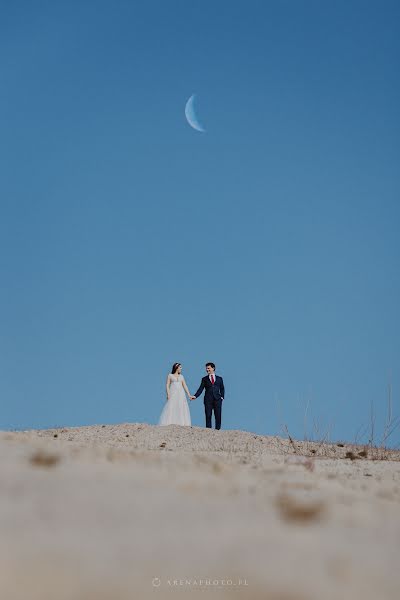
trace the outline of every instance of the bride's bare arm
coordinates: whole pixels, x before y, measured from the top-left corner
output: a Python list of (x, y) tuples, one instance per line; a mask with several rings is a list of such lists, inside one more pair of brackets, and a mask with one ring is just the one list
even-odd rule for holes
[(167, 398), (169, 401), (169, 394), (170, 380), (169, 373), (167, 377), (166, 388)]
[(186, 384), (186, 382), (184, 378), (183, 377), (182, 375), (182, 384), (186, 392), (190, 399), (191, 397), (191, 395)]

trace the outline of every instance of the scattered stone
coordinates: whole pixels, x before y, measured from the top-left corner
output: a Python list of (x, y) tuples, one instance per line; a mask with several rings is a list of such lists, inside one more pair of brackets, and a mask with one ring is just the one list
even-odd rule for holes
[(60, 456), (53, 453), (50, 453), (43, 450), (38, 450), (32, 454), (30, 458), (30, 463), (35, 466), (50, 467), (56, 465), (60, 460)]
[(347, 451), (345, 455), (345, 458), (347, 458), (351, 460), (359, 459), (359, 456), (356, 456), (353, 451)]
[(308, 495), (303, 493), (303, 497), (299, 494), (284, 492), (280, 492), (276, 498), (276, 505), (283, 519), (289, 522), (310, 522), (319, 519), (325, 511), (326, 507), (325, 503), (322, 499)]
[(314, 470), (314, 461), (313, 459), (309, 457), (299, 456), (295, 456), (291, 455), (286, 457), (284, 462), (286, 463), (284, 464), (289, 464), (300, 465), (307, 469), (307, 470), (312, 471)]

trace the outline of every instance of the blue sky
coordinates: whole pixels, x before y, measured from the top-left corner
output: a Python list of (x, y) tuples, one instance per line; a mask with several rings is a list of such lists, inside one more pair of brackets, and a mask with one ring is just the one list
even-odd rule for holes
[[(214, 361), (226, 384), (221, 427), (278, 435), (284, 423), (296, 438), (311, 433), (313, 420), (334, 439), (353, 440), (360, 426), (368, 424), (371, 404), (375, 404), (377, 437), (384, 423), (388, 385), (393, 387), (394, 413), (400, 414), (399, 147), (400, 70), (399, 3), (388, 1), (215, 1), (191, 2), (162, 0), (149, 2), (0, 2), (0, 272), (1, 276), (0, 429), (130, 422), (156, 423), (165, 401), (165, 379), (174, 361), (181, 361), (190, 390), (196, 392), (207, 361)], [(194, 93), (205, 134), (190, 128), (184, 117), (185, 102)], [(193, 425), (205, 426), (203, 401), (190, 403)], [(303, 421), (308, 402), (308, 427)]]

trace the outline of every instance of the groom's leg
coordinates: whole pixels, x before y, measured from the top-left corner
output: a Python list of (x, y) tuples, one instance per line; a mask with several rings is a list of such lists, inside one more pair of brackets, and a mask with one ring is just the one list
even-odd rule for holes
[(222, 400), (218, 400), (214, 399), (214, 409), (215, 423), (215, 427), (218, 431), (221, 427), (221, 420), (222, 404)]
[(205, 409), (206, 425), (207, 428), (211, 428), (212, 427), (211, 423), (212, 413), (212, 404), (209, 402), (204, 402)]

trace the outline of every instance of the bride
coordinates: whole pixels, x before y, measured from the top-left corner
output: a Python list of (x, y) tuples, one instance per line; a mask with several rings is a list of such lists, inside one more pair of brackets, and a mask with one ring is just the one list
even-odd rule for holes
[(188, 389), (184, 378), (181, 373), (182, 369), (182, 365), (179, 363), (173, 363), (172, 372), (168, 375), (166, 383), (167, 400), (165, 404), (159, 419), (158, 425), (167, 425), (171, 424), (186, 425), (191, 425), (191, 420), (189, 408), (185, 393), (185, 391), (190, 399), (193, 399)]

